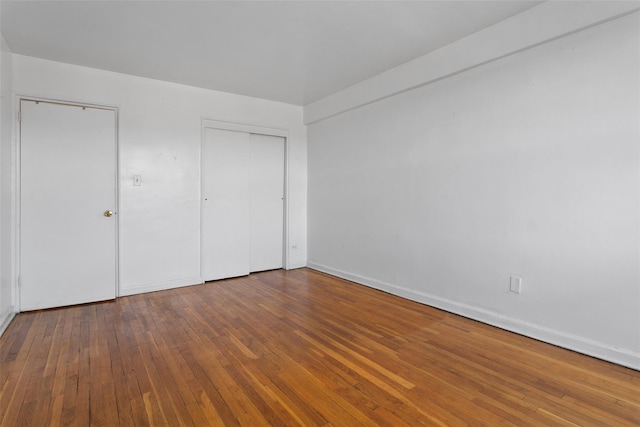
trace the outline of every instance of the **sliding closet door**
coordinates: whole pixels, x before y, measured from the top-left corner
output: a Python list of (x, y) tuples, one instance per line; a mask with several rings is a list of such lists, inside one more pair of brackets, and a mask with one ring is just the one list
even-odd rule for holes
[(250, 272), (282, 268), (283, 264), (284, 190), (284, 138), (264, 135), (251, 134), (250, 142), (251, 162), (250, 172), (251, 176), (250, 221)]
[(250, 194), (250, 148), (250, 135), (247, 133), (216, 129), (205, 128), (205, 141), (202, 148), (203, 168), (202, 192), (203, 200), (202, 236), (203, 242), (203, 273), (205, 281), (247, 275), (250, 271), (250, 231), (249, 226)]
[(282, 268), (284, 247), (284, 173), (285, 167), (284, 138), (210, 128), (206, 128), (202, 152), (202, 201), (203, 205), (202, 216), (203, 279), (207, 281), (246, 275), (251, 272)]

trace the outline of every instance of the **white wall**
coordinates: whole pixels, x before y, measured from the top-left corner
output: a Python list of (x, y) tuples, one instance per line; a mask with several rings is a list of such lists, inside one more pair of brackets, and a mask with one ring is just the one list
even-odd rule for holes
[[(309, 153), (309, 266), (550, 342), (640, 369), (640, 18), (636, 13), (317, 122), (308, 127)], [(522, 294), (509, 293), (509, 276), (523, 277)]]
[[(200, 153), (202, 118), (289, 130), (289, 220), (290, 244), (298, 247), (290, 254), (290, 268), (306, 265), (306, 130), (302, 123), (302, 109), (296, 106), (65, 64), (22, 56), (13, 55), (14, 94), (114, 106), (119, 108), (120, 184), (120, 295), (197, 283), (200, 279)], [(133, 187), (132, 175), (142, 175), (142, 185)]]
[(558, 1), (552, 0), (543, 2), (536, 6), (418, 58), (357, 83), (343, 90), (304, 106), (304, 116), (305, 124), (310, 124), (323, 119), (425, 84), (431, 83), (496, 59), (501, 58), (544, 43), (640, 10), (640, 0), (626, 1), (609, 0), (603, 1)]
[(12, 83), (12, 53), (0, 33), (0, 335), (14, 316), (14, 297), (13, 286), (15, 274), (11, 249), (14, 238), (14, 228), (12, 224), (12, 158), (12, 142), (13, 120), (11, 87)]

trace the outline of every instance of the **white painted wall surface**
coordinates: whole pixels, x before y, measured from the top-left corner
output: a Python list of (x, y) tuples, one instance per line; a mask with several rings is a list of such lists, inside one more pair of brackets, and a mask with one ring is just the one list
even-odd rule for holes
[[(309, 266), (563, 346), (640, 369), (640, 17), (636, 13), (403, 93), (309, 125)], [(509, 277), (523, 277), (522, 294), (509, 293)]]
[(12, 176), (12, 139), (13, 125), (12, 94), (11, 90), (12, 82), (12, 57), (11, 52), (4, 39), (0, 36), (0, 335), (14, 316), (14, 297), (13, 286), (15, 274), (11, 249), (15, 233), (12, 223)]
[[(289, 220), (290, 244), (298, 246), (290, 254), (290, 268), (306, 265), (306, 130), (302, 123), (302, 109), (296, 106), (76, 66), (22, 56), (13, 55), (15, 94), (114, 106), (119, 108), (120, 181), (120, 295), (198, 283), (200, 279), (200, 153), (202, 118), (289, 130)], [(141, 175), (142, 186), (133, 186), (133, 175)]]
[(640, 0), (628, 1), (606, 0), (608, 1), (546, 1), (536, 6), (418, 58), (357, 83), (345, 89), (305, 106), (304, 111), (305, 125), (331, 116), (440, 79), (445, 78), (479, 65), (567, 35), (588, 27), (597, 25), (640, 9)]

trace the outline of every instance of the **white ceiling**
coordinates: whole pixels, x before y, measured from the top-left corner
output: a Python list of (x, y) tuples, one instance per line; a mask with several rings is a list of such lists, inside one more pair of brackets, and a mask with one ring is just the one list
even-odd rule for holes
[(487, 27), (536, 5), (539, 1), (269, 1), (13, 1), (1, 0), (1, 32), (14, 53), (200, 87), (302, 105), (310, 103)]

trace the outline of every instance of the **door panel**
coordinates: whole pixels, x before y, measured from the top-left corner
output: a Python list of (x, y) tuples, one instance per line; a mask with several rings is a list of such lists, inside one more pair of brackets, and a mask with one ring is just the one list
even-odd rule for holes
[(283, 264), (284, 188), (284, 138), (264, 135), (251, 134), (251, 143), (250, 147), (251, 157), (251, 184), (250, 227), (251, 245), (250, 268), (251, 272), (282, 268)]
[(249, 134), (242, 132), (205, 128), (205, 142), (202, 149), (203, 169), (202, 191), (203, 203), (202, 235), (203, 241), (203, 273), (205, 281), (245, 275), (249, 274), (249, 247), (250, 243), (249, 230), (250, 189), (249, 172)]
[(22, 281), (20, 296), (20, 310), (31, 310), (76, 304), (115, 298), (117, 281), (117, 222), (115, 216), (108, 217), (104, 215), (105, 210), (116, 211), (116, 111), (21, 100), (20, 228), (20, 273)]
[(246, 275), (253, 271), (283, 268), (284, 194), (284, 138), (253, 134), (246, 132), (206, 128), (202, 150), (202, 221), (203, 279), (207, 281)]

